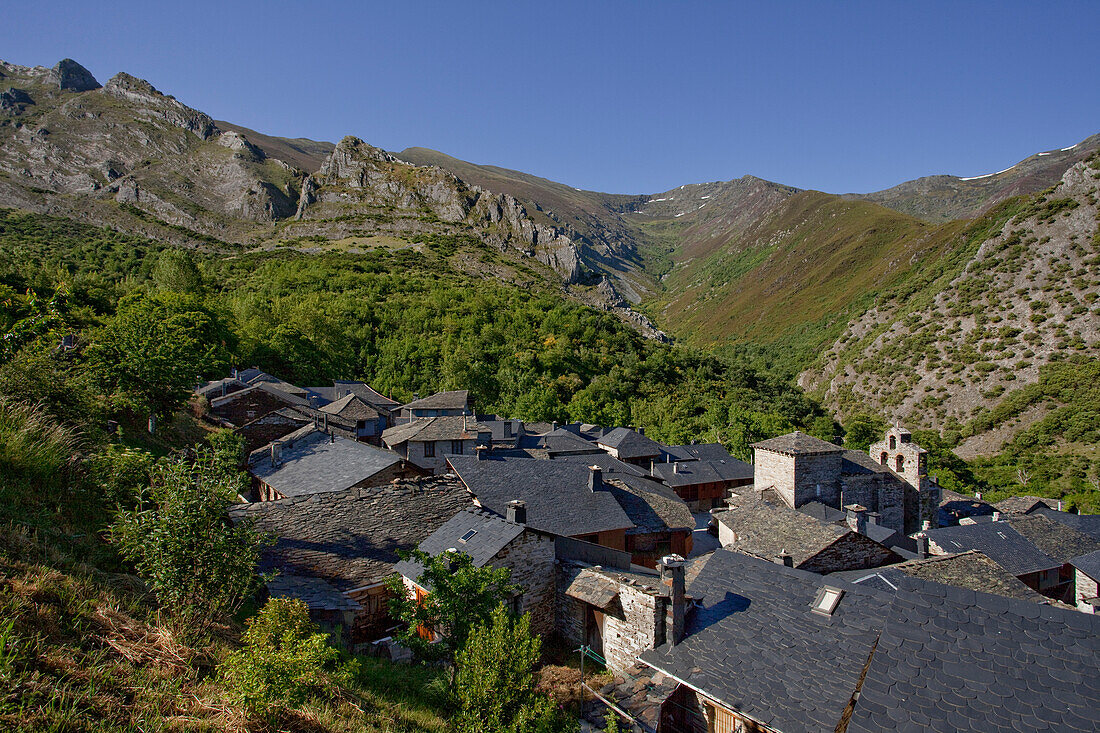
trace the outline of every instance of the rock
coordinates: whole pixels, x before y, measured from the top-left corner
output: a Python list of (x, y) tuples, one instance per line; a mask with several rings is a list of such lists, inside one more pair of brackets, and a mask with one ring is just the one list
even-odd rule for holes
[(134, 77), (124, 72), (120, 72), (110, 79), (104, 89), (107, 93), (134, 103), (138, 107), (136, 111), (151, 119), (163, 119), (174, 125), (190, 131), (200, 138), (205, 140), (220, 132), (210, 117), (181, 103), (177, 100), (160, 92), (147, 81)]
[(60, 61), (52, 70), (60, 90), (64, 91), (83, 92), (98, 89), (102, 86), (87, 69), (74, 60), (66, 58)]
[(8, 110), (18, 113), (23, 111), (27, 105), (34, 105), (34, 100), (25, 91), (13, 87), (0, 94), (0, 109)]
[(263, 161), (266, 157), (262, 150), (249, 142), (245, 136), (233, 131), (225, 132), (218, 136), (217, 141), (222, 146), (238, 152), (244, 158), (257, 162)]

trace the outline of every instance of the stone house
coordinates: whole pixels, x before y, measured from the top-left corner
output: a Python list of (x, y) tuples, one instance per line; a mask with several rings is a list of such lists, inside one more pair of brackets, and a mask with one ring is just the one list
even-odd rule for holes
[(1010, 516), (1004, 521), (1041, 551), (1061, 563), (1058, 576), (1058, 585), (1049, 589), (1045, 595), (1071, 605), (1075, 603), (1076, 597), (1074, 586), (1076, 574), (1072, 563), (1073, 559), (1100, 550), (1100, 540), (1083, 533), (1038, 513), (1019, 516)]
[(363, 402), (369, 405), (381, 414), (387, 416), (387, 427), (392, 424), (393, 413), (400, 407), (399, 403), (385, 396), (363, 381), (334, 380), (331, 387), (306, 387), (311, 404), (318, 406), (323, 406), (340, 400), (350, 395), (354, 395)]
[(420, 417), (387, 429), (382, 434), (382, 442), (411, 464), (428, 473), (437, 473), (445, 470), (447, 456), (474, 455), (477, 447), (489, 445), (492, 431), (471, 417), (463, 416)]
[(1075, 572), (1075, 604), (1078, 610), (1088, 613), (1097, 614), (1100, 610), (1100, 550), (1074, 558), (1071, 562)]
[[(940, 486), (927, 476), (923, 450), (911, 442), (908, 431), (892, 427), (883, 443), (873, 446), (871, 454), (845, 449), (823, 440), (797, 432), (753, 444), (754, 454), (754, 485), (759, 489), (772, 488), (789, 507), (796, 509), (809, 502), (816, 501), (836, 509), (857, 505), (877, 516), (877, 523), (904, 535), (911, 534), (925, 526), (932, 527), (938, 524)], [(895, 445), (895, 455), (888, 452), (886, 464), (875, 458), (874, 450), (881, 454), (880, 446)], [(901, 465), (901, 473), (894, 469)]]
[(288, 407), (307, 406), (309, 402), (298, 396), (277, 388), (264, 381), (221, 396), (208, 398), (210, 406), (210, 414), (218, 419), (223, 426), (233, 428), (244, 425), (277, 410)]
[(473, 415), (467, 390), (457, 390), (437, 393), (424, 398), (420, 398), (399, 407), (395, 411), (397, 415), (396, 422), (402, 422), (421, 418), (455, 416), (469, 416)]
[(639, 655), (674, 638), (682, 638), (690, 598), (685, 594), (685, 562), (681, 556), (663, 557), (659, 563), (660, 576), (623, 569), (563, 560), (560, 564), (558, 578), (557, 631), (567, 645), (584, 645), (605, 659), (607, 669), (619, 671), (632, 665)]
[[(389, 615), (387, 580), (395, 575), (394, 566), (399, 560), (397, 550), (411, 550), (453, 516), (470, 505), (470, 497), (461, 483), (453, 479), (435, 477), (397, 482), (377, 487), (351, 489), (235, 506), (228, 511), (233, 523), (249, 522), (258, 530), (272, 534), (277, 542), (262, 553), (260, 572), (277, 571), (275, 591), (305, 601), (315, 621), (332, 625), (338, 613), (345, 637), (351, 645), (363, 644), (385, 636), (393, 622)], [(350, 625), (343, 615), (350, 611)]]
[(700, 512), (723, 506), (732, 489), (753, 484), (754, 466), (731, 457), (711, 460), (690, 459), (651, 464), (651, 475), (661, 480), (686, 502), (693, 512)]
[(354, 422), (346, 422), (341, 417), (323, 413), (316, 409), (304, 406), (294, 406), (281, 408), (236, 428), (235, 432), (243, 438), (245, 443), (245, 454), (250, 455), (256, 450), (269, 447), (270, 443), (311, 425), (321, 431), (343, 438), (357, 440), (356, 426)]
[(890, 593), (809, 573), (720, 549), (707, 557), (685, 586), (689, 598), (684, 636), (642, 653), (635, 665), (617, 671), (616, 679), (598, 692), (597, 698), (629, 716), (630, 730), (657, 733), (760, 731), (791, 733), (826, 731), (939, 730), (1006, 733), (1021, 730), (1092, 731), (1100, 690), (1079, 681), (1095, 678), (1100, 642), (1100, 619), (1051, 606), (1039, 607), (1032, 601), (1001, 597), (904, 576)]
[(889, 548), (848, 526), (816, 518), (789, 508), (778, 495), (770, 490), (748, 491), (729, 499), (729, 510), (716, 513), (720, 542), (724, 548), (792, 567), (822, 574), (846, 570), (873, 568), (902, 560), (901, 556)]
[[(542, 635), (551, 634), (555, 628), (555, 545), (553, 536), (527, 528), (524, 502), (513, 502), (508, 508), (506, 517), (501, 517), (482, 509), (471, 507), (459, 512), (420, 543), (418, 548), (432, 556), (453, 550), (469, 555), (475, 567), (509, 568), (512, 582), (521, 587), (521, 593), (510, 600), (515, 613), (530, 613), (532, 632)], [(401, 574), (410, 597), (420, 598), (433, 590), (421, 577), (424, 568), (418, 563), (410, 560), (397, 563), (394, 570)]]
[(363, 400), (353, 392), (337, 400), (318, 408), (320, 412), (326, 415), (338, 417), (353, 426), (355, 439), (366, 442), (380, 444), (383, 431), (389, 426), (389, 420), (388, 413), (384, 413)]
[(595, 439), (595, 444), (614, 458), (629, 463), (647, 468), (655, 461), (659, 459), (662, 453), (662, 446), (654, 441), (646, 437), (643, 432), (624, 427), (618, 427)]
[(279, 439), (249, 455), (247, 470), (252, 479), (252, 500), (264, 502), (312, 494), (338, 492), (352, 488), (379, 485), (407, 474), (402, 458), (394, 453), (318, 430), (313, 424)]
[(626, 530), (625, 550), (630, 553), (633, 564), (656, 569), (658, 558), (669, 555), (689, 556), (693, 549), (693, 534), (695, 521), (687, 504), (668, 488), (646, 478), (625, 474), (603, 473), (602, 478), (605, 488), (621, 506), (634, 526)]

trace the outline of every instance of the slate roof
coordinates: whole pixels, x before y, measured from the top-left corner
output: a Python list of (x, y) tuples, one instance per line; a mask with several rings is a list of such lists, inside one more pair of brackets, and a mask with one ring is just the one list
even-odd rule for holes
[(354, 394), (349, 394), (340, 399), (319, 408), (320, 411), (333, 415), (338, 415), (352, 421), (361, 421), (376, 420), (384, 415), (375, 408), (364, 401)]
[(1100, 580), (1100, 550), (1098, 550), (1072, 559), (1071, 563), (1074, 567), (1095, 580)]
[(310, 425), (278, 441), (281, 455), (277, 466), (272, 466), (270, 451), (265, 454), (257, 452), (255, 461), (249, 467), (250, 473), (273, 488), (285, 497), (292, 497), (327, 492), (341, 491), (369, 479), (384, 470), (401, 462), (401, 458), (394, 453), (345, 438), (327, 435)]
[[(602, 469), (605, 477), (616, 474), (623, 474), (636, 477), (645, 477), (649, 475), (647, 471), (639, 466), (622, 461), (602, 451), (591, 454), (564, 454), (547, 457), (552, 460), (562, 462), (572, 462), (586, 467), (594, 465)], [(651, 480), (651, 484), (660, 485), (656, 480)]]
[(804, 504), (797, 508), (798, 511), (813, 517), (819, 520), (833, 523), (846, 522), (847, 518), (847, 512), (831, 507), (817, 500), (812, 500)]
[(1040, 515), (1076, 530), (1093, 538), (1100, 540), (1100, 515), (1079, 515), (1047, 508), (1038, 508), (1033, 511), (1031, 515)]
[(590, 568), (573, 568), (565, 571), (565, 596), (581, 600), (598, 608), (607, 609), (619, 594), (619, 588), (618, 583)]
[[(630, 712), (636, 722), (643, 724), (645, 733), (655, 733), (659, 724), (663, 703), (680, 687), (678, 682), (670, 677), (642, 665), (637, 664), (616, 675), (610, 683), (601, 688), (600, 693), (603, 697), (613, 700), (621, 708)], [(599, 722), (603, 722), (607, 708), (597, 702), (593, 706), (599, 705), (598, 713), (595, 717)]]
[(939, 522), (942, 527), (957, 524), (959, 519), (966, 517), (991, 516), (995, 510), (993, 505), (971, 496), (964, 495), (941, 487), (941, 499), (939, 507)]
[(870, 473), (889, 473), (890, 469), (872, 458), (868, 453), (861, 451), (844, 449), (842, 457), (842, 462), (841, 473), (847, 475), (854, 475)]
[(538, 421), (525, 423), (525, 428), (528, 435), (540, 435), (550, 432), (555, 429), (553, 423)]
[[(687, 590), (702, 605), (688, 618), (686, 638), (675, 646), (665, 645), (642, 654), (640, 660), (762, 723), (785, 733), (834, 730), (857, 685), (884, 622), (892, 598), (866, 589), (721, 549), (716, 550)], [(811, 610), (819, 590), (826, 585), (845, 590), (832, 616), (822, 615)]]
[(525, 435), (519, 442), (519, 448), (529, 449), (544, 450), (551, 456), (574, 454), (578, 455), (603, 453), (602, 449), (594, 443), (564, 428), (558, 428), (547, 433), (540, 435)]
[(401, 410), (424, 409), (463, 409), (468, 407), (468, 390), (456, 390), (441, 392), (413, 401), (401, 406)]
[(472, 416), (442, 416), (440, 417), (423, 417), (384, 430), (381, 437), (387, 445), (394, 446), (412, 440), (419, 442), (447, 440), (478, 440), (479, 436), (491, 434), (489, 428), (477, 422)]
[(700, 459), (671, 463), (657, 463), (653, 465), (653, 472), (670, 486), (674, 487), (700, 484), (752, 480), (755, 471), (752, 465), (731, 457), (717, 460)]
[(998, 502), (994, 505), (998, 511), (1010, 514), (1027, 514), (1036, 509), (1042, 507), (1053, 509), (1057, 508), (1057, 501), (1035, 496), (1013, 496)]
[(339, 390), (346, 390), (357, 396), (363, 401), (381, 411), (391, 411), (399, 406), (398, 402), (383, 395), (364, 382), (339, 380), (334, 380), (334, 389)]
[[(524, 430), (524, 425), (522, 421), (513, 419), (499, 419), (494, 416), (480, 416), (476, 418), (479, 423), (489, 429), (491, 435), (490, 439), (495, 443), (504, 443), (517, 444)], [(505, 435), (505, 425), (511, 425), (511, 434), (507, 438)]]
[(903, 578), (908, 576), (927, 581), (1039, 603), (1048, 603), (1049, 599), (1034, 591), (981, 552), (970, 550), (962, 553), (932, 556), (875, 569), (846, 571), (828, 574), (829, 578), (837, 577), (856, 584), (867, 584), (877, 589), (893, 593), (897, 591)]
[[(452, 548), (459, 550), (470, 557), (475, 567), (482, 567), (524, 531), (524, 525), (514, 523), (477, 507), (468, 507), (455, 515), (417, 545), (419, 549), (434, 557)], [(416, 582), (425, 568), (420, 563), (403, 559), (394, 566), (395, 571)], [(466, 541), (461, 538), (471, 531), (476, 533)]]
[(964, 525), (928, 530), (924, 534), (947, 553), (955, 553), (967, 550), (978, 550), (995, 561), (1010, 573), (1016, 576), (1059, 567), (1062, 563), (1043, 552), (1030, 541), (1018, 532), (1008, 522), (1001, 521)]
[(598, 445), (616, 450), (620, 458), (629, 459), (635, 459), (649, 457), (658, 457), (661, 453), (662, 447), (658, 443), (630, 428), (618, 427), (596, 439)]
[(218, 395), (208, 396), (212, 408), (216, 409), (258, 391), (262, 391), (292, 406), (308, 406), (308, 401), (297, 394), (281, 389), (277, 385), (267, 382), (260, 382), (236, 391), (229, 392), (224, 396)]
[(1096, 731), (1095, 713), (1100, 701), (1100, 618), (1079, 612), (906, 578), (901, 583), (870, 664), (847, 730), (851, 733), (879, 733), (883, 731), (969, 731), (985, 733), (1016, 733), (1022, 731)]
[(810, 455), (842, 452), (844, 449), (834, 444), (804, 433), (797, 431), (792, 433), (752, 444), (751, 447), (788, 455)]
[(527, 503), (527, 525), (535, 529), (562, 536), (576, 536), (602, 531), (633, 528), (633, 524), (610, 491), (589, 491), (588, 484), (590, 471), (584, 463), (569, 461), (547, 461), (524, 458), (499, 458), (491, 455), (482, 459), (466, 456), (450, 456), (448, 462), (482, 505), (500, 515), (505, 515), (507, 502), (518, 499)]
[(468, 493), (459, 481), (441, 476), (371, 488), (364, 488), (235, 506), (228, 511), (235, 522), (254, 520), (256, 529), (276, 535), (277, 543), (263, 552), (260, 570), (278, 569), (285, 575), (316, 577), (326, 581), (342, 593), (379, 583), (393, 574), (393, 566), (398, 560), (397, 549), (410, 550), (471, 502)]
[(714, 514), (715, 518), (736, 533), (737, 538), (729, 547), (738, 551), (769, 560), (774, 560), (784, 550), (791, 555), (796, 567), (813, 557), (848, 533), (855, 534), (848, 527), (817, 519), (790, 508), (783, 504), (773, 503), (761, 499), (753, 492), (745, 492), (739, 496), (729, 500), (730, 510)]
[(640, 534), (687, 530), (692, 532), (695, 527), (694, 517), (685, 502), (671, 490), (649, 479), (626, 475), (604, 475), (605, 486), (626, 513), (630, 521), (636, 526), (627, 530), (627, 534)]
[(684, 461), (697, 460), (706, 461), (729, 460), (734, 457), (719, 443), (701, 443), (697, 444), (662, 446), (664, 453), (673, 458)]
[(295, 598), (304, 601), (308, 608), (321, 610), (354, 611), (362, 608), (359, 603), (339, 591), (330, 583), (320, 578), (279, 574), (265, 584), (271, 598)]
[(1042, 551), (1060, 563), (1067, 563), (1074, 558), (1100, 549), (1100, 541), (1063, 524), (1054, 521), (1045, 516), (1035, 514), (1009, 517), (1007, 523)]
[(224, 385), (226, 395), (246, 388), (245, 384), (236, 378), (232, 377), (206, 382), (195, 390), (195, 394), (212, 398), (221, 396)]

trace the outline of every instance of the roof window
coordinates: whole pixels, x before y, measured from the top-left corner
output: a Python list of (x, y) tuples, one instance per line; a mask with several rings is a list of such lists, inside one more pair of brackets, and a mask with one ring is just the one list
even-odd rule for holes
[(819, 590), (812, 607), (812, 611), (819, 614), (831, 616), (835, 610), (844, 594), (843, 590), (827, 586), (824, 586)]
[(464, 543), (469, 541), (471, 539), (477, 534), (477, 530), (470, 529), (460, 538), (460, 541)]

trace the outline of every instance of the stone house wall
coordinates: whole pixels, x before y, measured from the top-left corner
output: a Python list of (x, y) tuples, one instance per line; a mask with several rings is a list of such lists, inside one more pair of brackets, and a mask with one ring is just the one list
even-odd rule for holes
[(552, 536), (526, 530), (490, 559), (490, 565), (497, 568), (506, 567), (511, 570), (512, 581), (523, 588), (523, 593), (520, 604), (520, 612), (531, 614), (531, 628), (534, 633), (542, 635), (552, 633), (555, 627), (555, 546)]
[(888, 548), (858, 533), (849, 531), (818, 553), (799, 564), (797, 568), (821, 574), (849, 570), (856, 570), (879, 567), (889, 562), (901, 559)]
[(830, 506), (840, 507), (840, 478), (842, 463), (842, 455), (839, 451), (831, 453), (799, 456), (795, 458), (794, 477), (794, 509), (808, 502), (816, 500)]
[(795, 468), (794, 457), (758, 448), (754, 452), (754, 484), (756, 488), (763, 489), (772, 486), (789, 505), (794, 506), (795, 496), (794, 490), (795, 482)]
[(240, 426), (262, 417), (270, 413), (288, 406), (291, 402), (280, 398), (262, 389), (255, 389), (211, 408), (211, 413), (235, 425)]
[(891, 474), (868, 473), (866, 474), (847, 474), (841, 477), (842, 492), (840, 506), (859, 504), (880, 515), (879, 524), (893, 530), (904, 533), (906, 516), (905, 505), (906, 485)]
[[(452, 454), (451, 445), (452, 441), (448, 440), (432, 441), (434, 445), (434, 456), (425, 456), (425, 442), (412, 440), (404, 444), (404, 450), (398, 450), (405, 458), (419, 467), (434, 474), (445, 473), (447, 468), (446, 463), (446, 457)], [(472, 439), (462, 440), (462, 455), (475, 455), (476, 441)]]
[(617, 602), (605, 617), (603, 640), (604, 648), (602, 652), (610, 670), (620, 671), (634, 664), (638, 656), (645, 651), (652, 649), (664, 642), (664, 619), (665, 599), (656, 593), (625, 585), (621, 585)]
[(373, 641), (386, 635), (386, 631), (392, 626), (393, 621), (389, 613), (388, 602), (390, 595), (388, 588), (385, 583), (378, 583), (373, 585), (347, 592), (346, 595), (359, 603), (361, 607), (355, 614), (354, 621), (350, 634), (352, 643), (356, 644)]
[(1079, 569), (1075, 569), (1075, 600), (1078, 610), (1088, 613), (1094, 613), (1094, 609), (1092, 605), (1085, 602), (1085, 599), (1100, 597), (1100, 582), (1096, 579), (1092, 578)]

